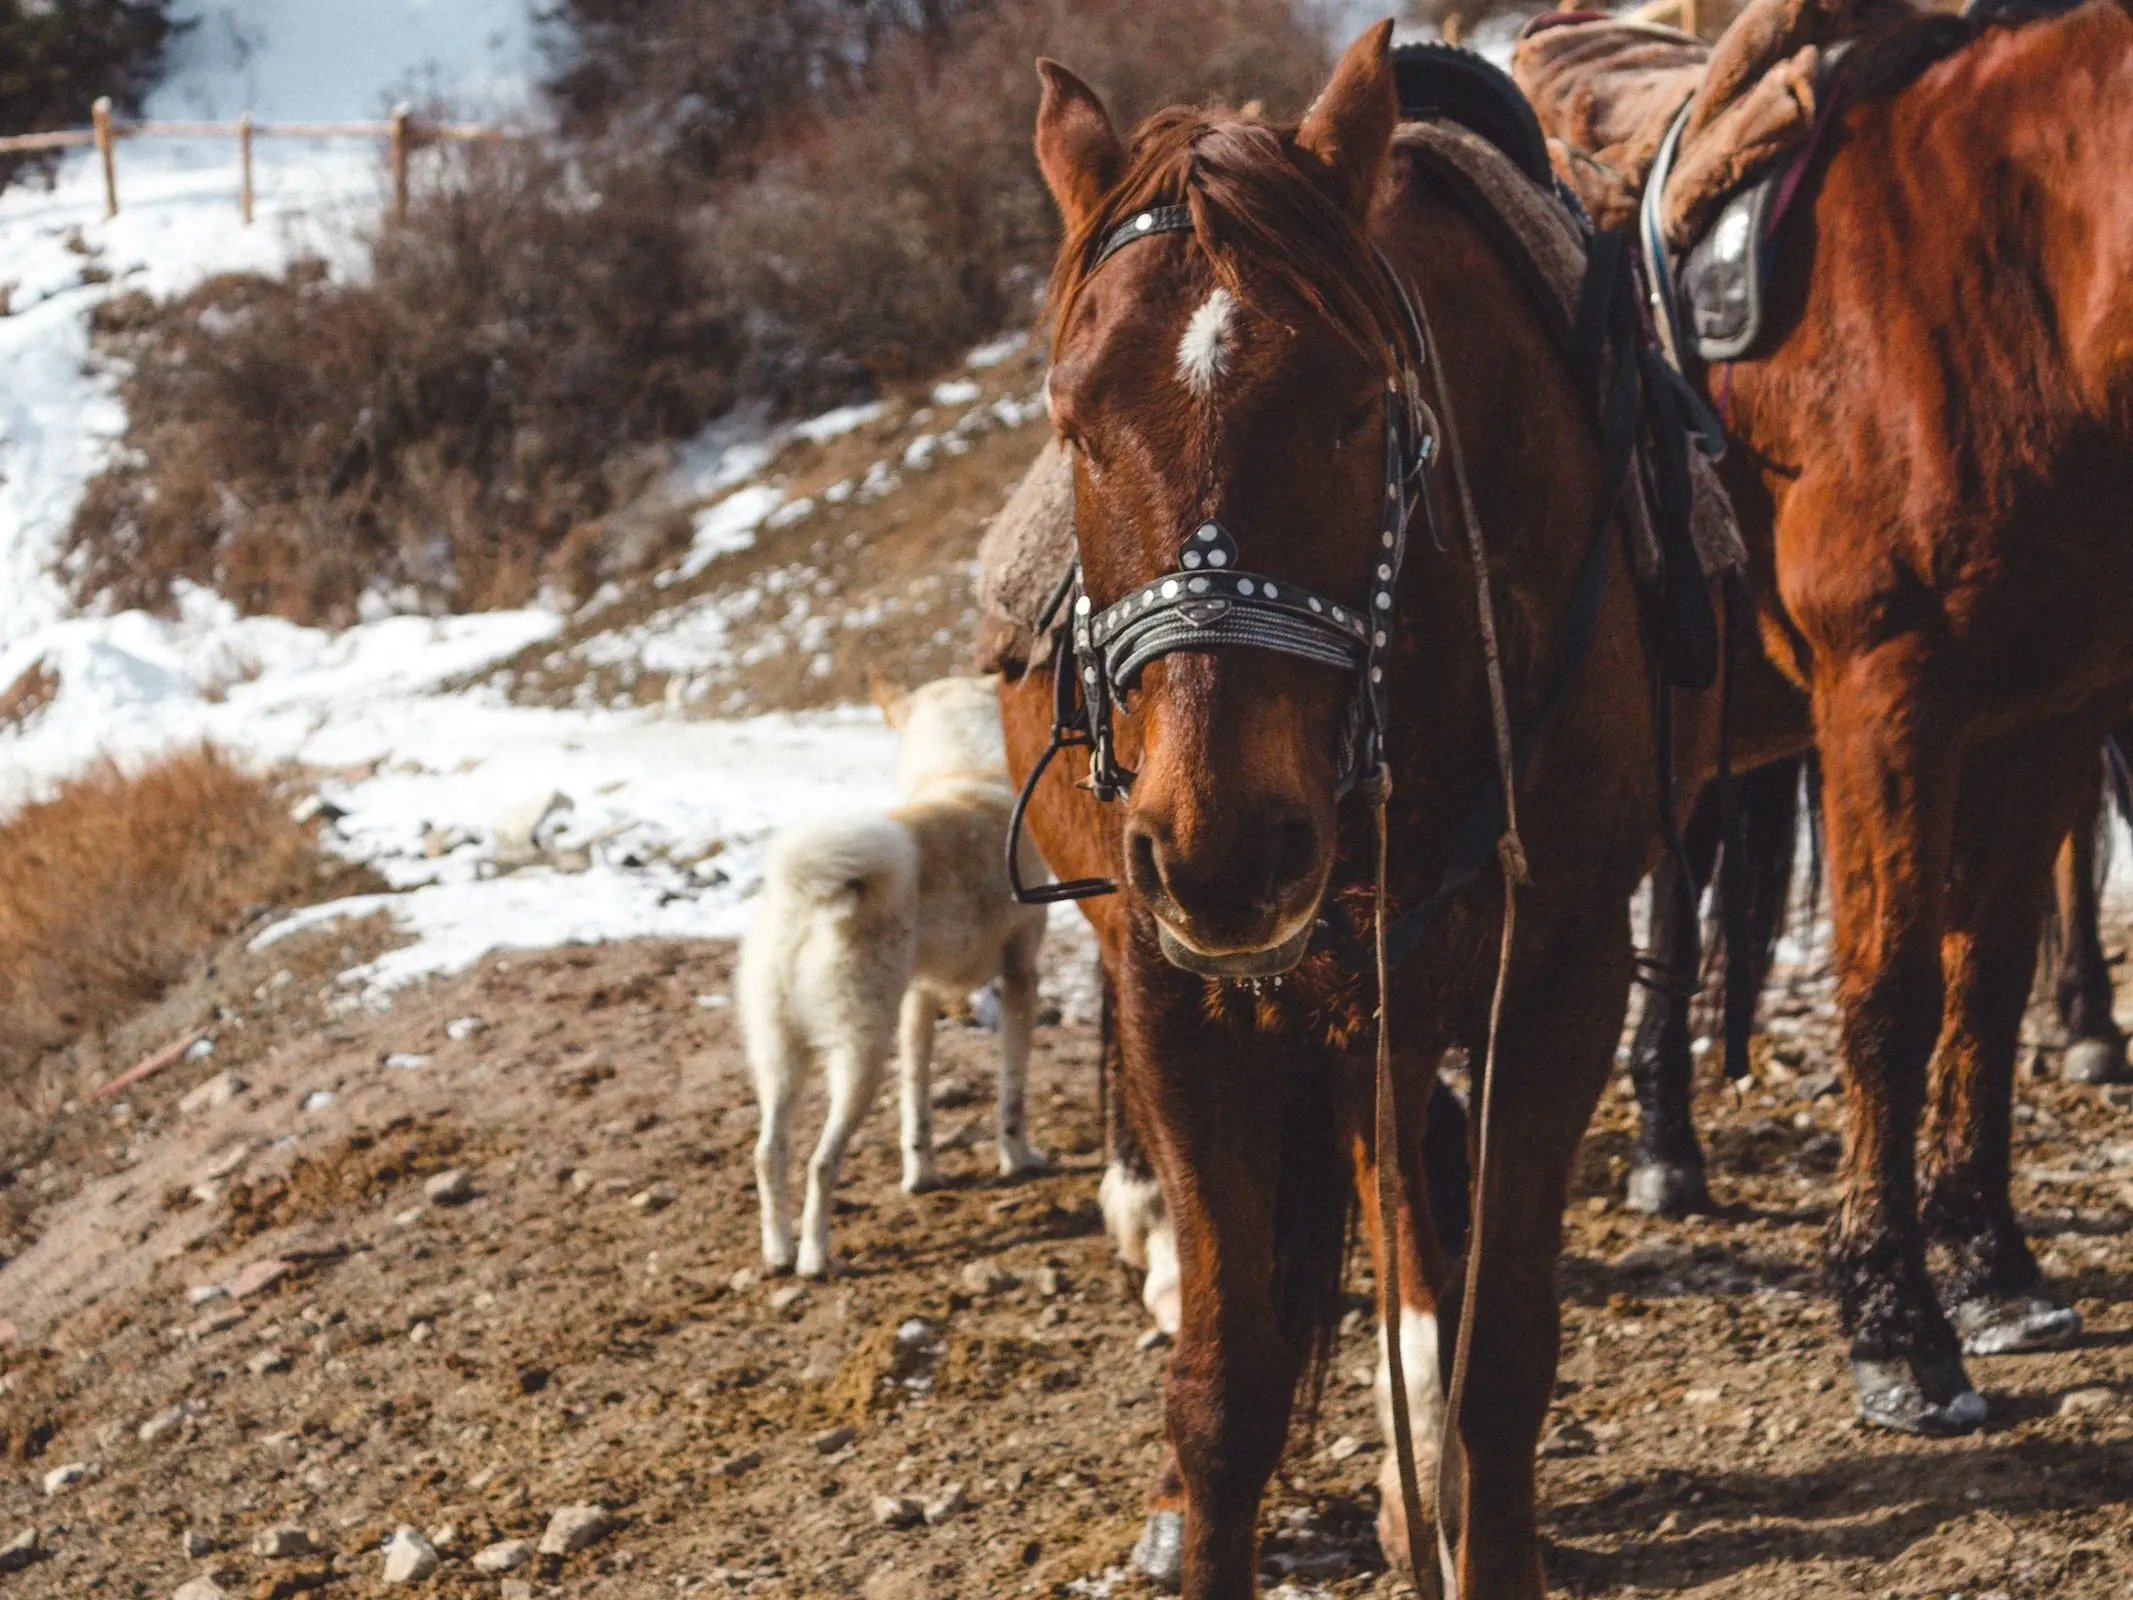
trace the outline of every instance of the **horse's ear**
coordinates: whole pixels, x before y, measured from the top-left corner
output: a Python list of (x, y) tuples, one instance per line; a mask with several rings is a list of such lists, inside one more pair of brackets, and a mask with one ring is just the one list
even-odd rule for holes
[(1086, 84), (1057, 62), (1040, 58), (1036, 64), (1043, 91), (1036, 125), (1035, 146), (1041, 172), (1070, 233), (1094, 210), (1123, 174), (1124, 152), (1102, 102)]
[(1388, 17), (1365, 32), (1345, 51), (1327, 85), (1306, 114), (1295, 135), (1298, 146), (1316, 158), (1338, 201), (1357, 216), (1367, 212), (1388, 154), (1398, 118), (1398, 103), (1388, 50), (1394, 22)]
[(867, 677), (869, 693), (892, 728), (900, 728), (908, 710), (909, 694), (903, 688), (879, 673), (870, 670)]

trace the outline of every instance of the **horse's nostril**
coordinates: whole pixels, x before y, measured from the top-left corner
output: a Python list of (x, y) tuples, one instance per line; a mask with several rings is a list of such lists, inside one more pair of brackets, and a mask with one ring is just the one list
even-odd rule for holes
[(1128, 876), (1135, 890), (1144, 898), (1156, 898), (1163, 892), (1164, 882), (1154, 837), (1149, 831), (1137, 827), (1130, 830), (1127, 842)]
[(1293, 817), (1280, 822), (1275, 829), (1270, 856), (1270, 891), (1277, 897), (1313, 876), (1317, 862), (1317, 840), (1315, 830), (1307, 818)]

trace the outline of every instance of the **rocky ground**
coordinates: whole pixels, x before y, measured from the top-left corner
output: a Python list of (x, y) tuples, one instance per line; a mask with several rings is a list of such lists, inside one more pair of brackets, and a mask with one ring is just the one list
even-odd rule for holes
[[(136, 1028), (140, 1048), (205, 1034), (190, 1058), (0, 1145), (0, 1547), (0, 1598), (385, 1592), (515, 1595), (968, 1597), (1143, 1594), (1123, 1568), (1160, 1450), (1162, 1349), (1101, 1235), (1093, 1032), (1083, 1023), (1039, 1030), (1032, 1122), (1057, 1171), (1016, 1185), (990, 1177), (988, 1033), (947, 1026), (938, 1086), (949, 1188), (914, 1200), (896, 1190), (893, 1116), (878, 1115), (851, 1160), (836, 1237), (853, 1270), (827, 1286), (758, 1277), (749, 1153), (754, 1123), (730, 1009), (730, 948), (640, 943), (515, 955), (404, 992), (388, 1011), (349, 1009), (331, 979), (382, 930), (358, 927), (220, 955)], [(2133, 1592), (2133, 1093), (2022, 1082), (2017, 1194), (2048, 1268), (2089, 1318), (2079, 1349), (1973, 1364), (1995, 1418), (1977, 1437), (1937, 1443), (1858, 1432), (1815, 1265), (1836, 1146), (1825, 992), (1809, 980), (1780, 997), (1747, 1092), (1706, 1086), (1720, 1216), (1670, 1224), (1620, 1210), (1631, 1107), (1612, 1094), (1590, 1139), (1567, 1230), (1564, 1363), (1541, 1475), (1550, 1577), (1569, 1595), (2100, 1597)], [(1265, 1509), (1267, 1583), (1290, 1596), (1391, 1594), (1371, 1533), (1379, 1446), (1366, 1385), (1373, 1330), (1358, 1292), (1316, 1425), (1299, 1432)]]

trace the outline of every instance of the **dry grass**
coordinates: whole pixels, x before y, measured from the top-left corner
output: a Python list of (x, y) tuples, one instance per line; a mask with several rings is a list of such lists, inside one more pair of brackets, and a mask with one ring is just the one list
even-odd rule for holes
[(0, 824), (0, 1081), (19, 1099), (30, 1094), (51, 1056), (112, 1027), (159, 996), (204, 949), (264, 910), (319, 899), (348, 870), (326, 858), (274, 788), (204, 745), (172, 756), (133, 775), (108, 762)]

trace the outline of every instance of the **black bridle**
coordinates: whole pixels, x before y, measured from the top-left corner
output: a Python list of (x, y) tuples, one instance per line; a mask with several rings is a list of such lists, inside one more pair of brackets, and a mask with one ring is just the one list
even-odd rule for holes
[[(1137, 774), (1119, 763), (1113, 740), (1113, 706), (1139, 684), (1146, 665), (1172, 653), (1234, 647), (1265, 650), (1352, 673), (1355, 685), (1343, 726), (1339, 791), (1344, 797), (1383, 762), (1388, 704), (1384, 676), (1410, 522), (1418, 502), (1439, 548), (1443, 532), (1430, 469), (1438, 448), (1435, 419), (1421, 397), (1417, 372), (1404, 368), (1387, 374), (1383, 408), (1384, 492), (1369, 589), (1361, 605), (1320, 595), (1292, 583), (1239, 568), (1236, 542), (1217, 519), (1202, 520), (1181, 539), (1176, 567), (1098, 611), (1083, 589), (1079, 551), (1038, 621), (1039, 635), (1057, 625), (1061, 606), (1072, 604), (1055, 646), (1052, 738), (1021, 786), (1010, 820), (1007, 866), (1012, 893), (1023, 904), (1054, 903), (1116, 892), (1115, 880), (1095, 877), (1033, 886), (1021, 882), (1017, 857), (1024, 812), (1046, 768), (1064, 749), (1085, 748), (1091, 753), (1087, 787), (1103, 802), (1128, 792)], [(1143, 209), (1109, 232), (1096, 252), (1091, 272), (1139, 238), (1194, 229), (1189, 207), (1173, 205)], [(1379, 252), (1376, 257), (1403, 315), (1419, 362), (1429, 359), (1421, 322), (1404, 282)]]

